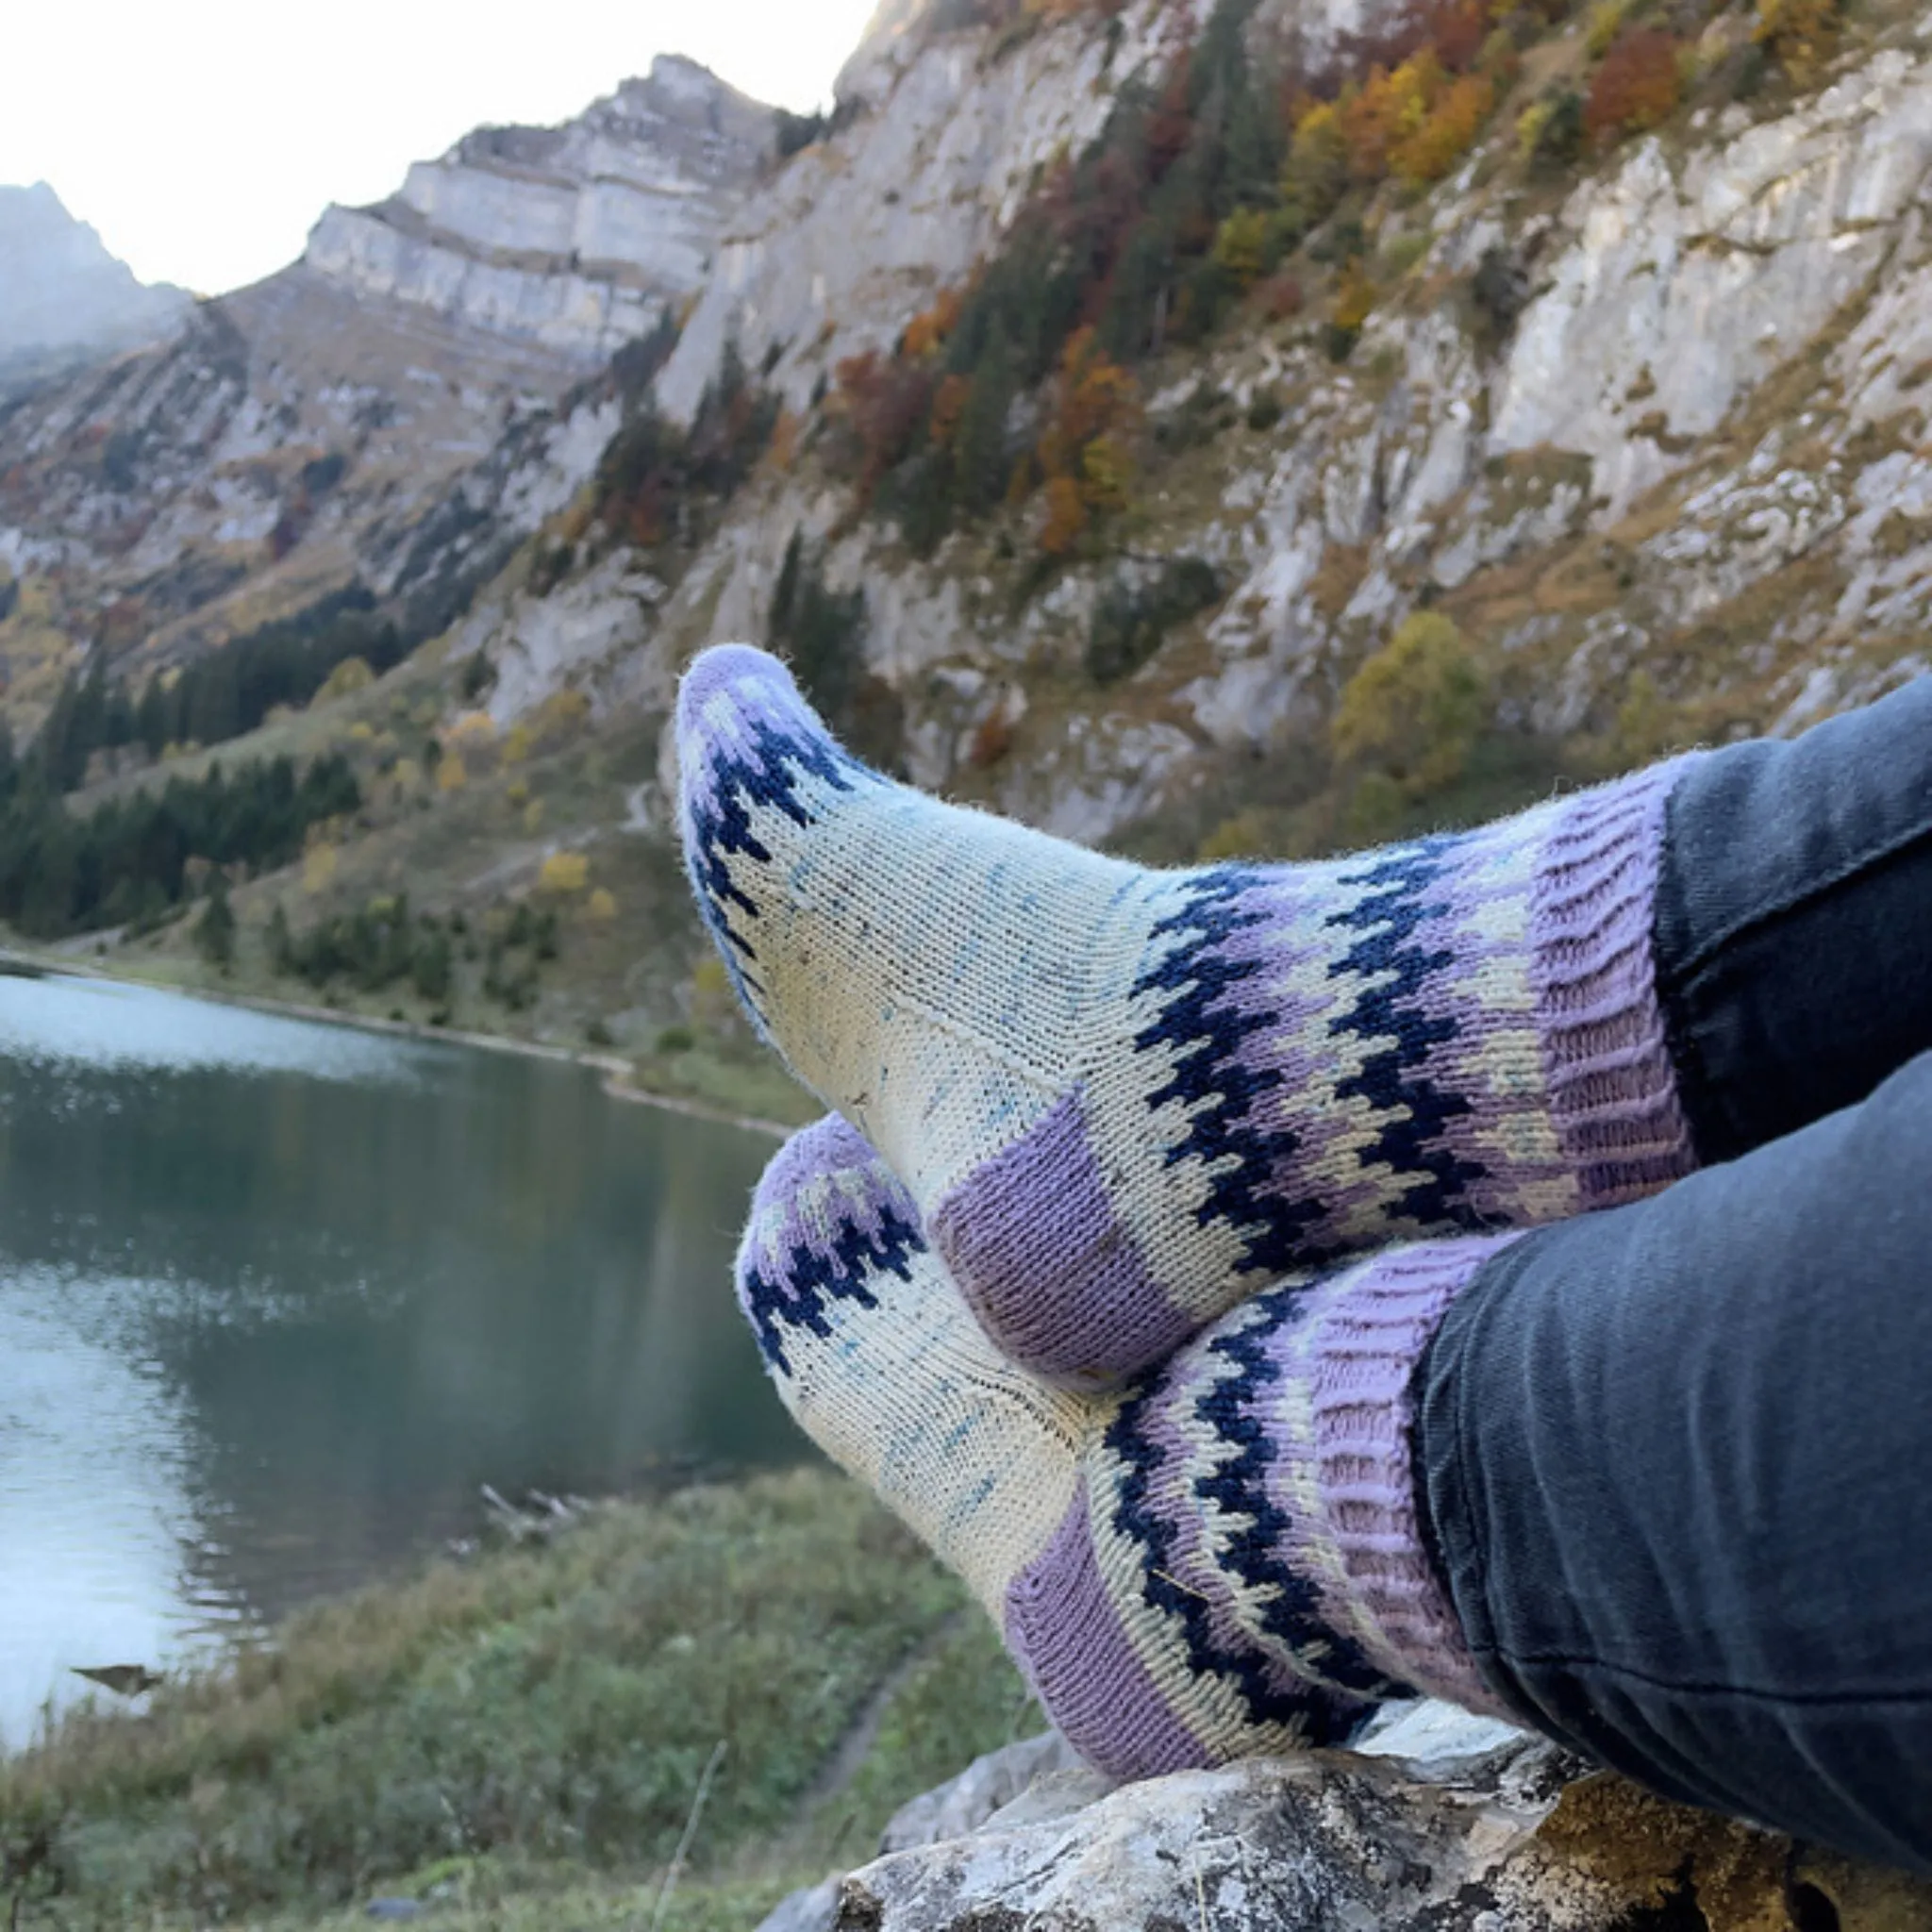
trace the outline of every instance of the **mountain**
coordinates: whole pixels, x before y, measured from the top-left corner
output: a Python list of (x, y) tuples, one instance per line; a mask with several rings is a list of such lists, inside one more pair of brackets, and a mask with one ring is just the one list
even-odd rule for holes
[[(252, 287), (201, 305), (168, 344), (0, 403), (0, 566), (39, 590), (31, 634), (0, 632), (8, 709), (30, 729), (78, 657), (98, 649), (126, 676), (187, 660), (211, 644), (358, 585), (414, 603), (405, 621), (417, 634), (447, 617), (456, 565), (449, 544), (425, 562), (413, 538), (464, 475), (506, 444), (558, 473), (503, 508), (511, 540), (569, 498), (616, 425), (620, 390), (641, 379), (632, 362), (610, 373), (615, 351), (647, 340), (700, 285), (727, 218), (773, 162), (778, 118), (687, 60), (665, 58), (563, 127), (480, 129), (439, 160), (415, 166), (396, 197), (371, 209), (328, 209), (297, 264)], [(476, 520), (458, 502), (446, 514), (474, 541)], [(582, 415), (575, 429), (556, 408), (568, 392)]]
[[(146, 691), (156, 664), (185, 678), (250, 616), (319, 614), (352, 581), (415, 655), (219, 747), (222, 759), (337, 751), (360, 774), (361, 808), (325, 834), (326, 861), (234, 878), (244, 980), (568, 1041), (611, 1041), (651, 1079), (752, 1105), (730, 1061), (749, 1051), (705, 964), (670, 841), (667, 716), (679, 667), (706, 641), (740, 636), (786, 649), (823, 707), (876, 763), (1067, 835), (1155, 858), (1316, 853), (1490, 813), (1691, 743), (1799, 727), (1926, 669), (1932, 653), (1932, 23), (1901, 0), (1753, 8), (1704, 0), (1495, 9), (1453, 0), (890, 0), (845, 71), (824, 125), (791, 125), (708, 203), (705, 271), (660, 286), (675, 323), (594, 374), (611, 308), (563, 300), (574, 276), (620, 285), (590, 237), (592, 131), (532, 148), (477, 136), (360, 229), (248, 297), (210, 306), (183, 345), (0, 419), (0, 548), (17, 585), (0, 637), (14, 717), (30, 726), (83, 661)], [(400, 892), (454, 945), (455, 979), (413, 991), (392, 951), (343, 968)], [(180, 925), (124, 943), (122, 963), (201, 971)], [(335, 452), (344, 474), (309, 473), (308, 520), (283, 524), (305, 467)], [(349, 345), (394, 343), (382, 376), (345, 373)], [(91, 795), (151, 785), (140, 751)], [(541, 911), (555, 961), (516, 951)], [(158, 767), (193, 777), (208, 750)]]
[(310, 235), (305, 266), (360, 297), (391, 298), (478, 332), (529, 341), (593, 368), (698, 291), (707, 276), (719, 235), (773, 151), (774, 112), (730, 89), (694, 62), (669, 56), (564, 126), (480, 128), (438, 160), (412, 167), (399, 193), (372, 208), (328, 208)]
[(29, 187), (0, 187), (0, 388), (79, 360), (161, 340), (179, 327), (192, 305), (183, 290), (142, 285), (126, 266), (110, 255), (92, 227), (72, 218), (52, 188), (40, 182)]

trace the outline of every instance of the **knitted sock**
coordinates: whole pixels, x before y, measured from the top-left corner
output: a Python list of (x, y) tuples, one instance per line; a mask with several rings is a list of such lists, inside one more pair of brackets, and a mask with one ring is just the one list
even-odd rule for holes
[(891, 784), (841, 750), (774, 658), (740, 645), (703, 654), (686, 677), (678, 711), (685, 855), (705, 914), (751, 1013), (801, 1078), (860, 1129), (908, 1185), (937, 1247), (982, 1324), (1013, 1359), (1068, 1386), (1104, 1386), (1153, 1362), (1271, 1278), (1404, 1238), (1538, 1224), (1652, 1192), (1693, 1166), (1656, 993), (1650, 933), (1666, 799), (1683, 766), (1667, 766), (1481, 829), (1324, 864), (1152, 873)]
[(738, 1293), (781, 1397), (818, 1444), (881, 1496), (979, 1596), (1053, 1720), (1091, 1763), (1128, 1778), (1346, 1740), (1376, 1702), (1424, 1690), (1496, 1714), (1420, 1542), (1410, 1463), (1408, 1380), (1424, 1346), (1456, 1293), (1509, 1237), (1416, 1247), (1257, 1295), (1143, 1382), (1116, 1396), (1079, 1396), (1033, 1380), (992, 1346), (922, 1237), (912, 1199), (852, 1127), (834, 1119), (795, 1137), (761, 1181), (738, 1261)]

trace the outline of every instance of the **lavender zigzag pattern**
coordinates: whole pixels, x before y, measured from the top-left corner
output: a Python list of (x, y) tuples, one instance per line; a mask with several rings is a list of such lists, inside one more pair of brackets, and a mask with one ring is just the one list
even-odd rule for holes
[[(1242, 1422), (1253, 1410), (1249, 1377), (1266, 1367), (1245, 1347), (1243, 1337), (1278, 1315), (1238, 1324), (1223, 1369), (1194, 1349), (1124, 1402), (1103, 1442), (1116, 1467), (1114, 1531), (1142, 1554), (1141, 1595), (1147, 1607), (1172, 1621), (1191, 1674), (1218, 1675), (1238, 1692), (1254, 1725), (1291, 1725), (1314, 1743), (1335, 1742), (1353, 1732), (1368, 1698), (1396, 1694), (1364, 1657), (1313, 1619), (1311, 1591), (1289, 1562), (1291, 1523), (1253, 1483), (1271, 1452)], [(1266, 1646), (1243, 1630), (1218, 1566), (1232, 1568), (1251, 1599), (1265, 1602)], [(1227, 1455), (1204, 1454), (1204, 1432)], [(1210, 1533), (1204, 1510), (1217, 1518)], [(1216, 1531), (1211, 1552), (1203, 1538)]]
[[(1690, 1170), (1689, 1141), (1665, 1047), (1649, 946), (1664, 804), (1682, 766), (1663, 769), (1473, 833), (1444, 836), (1332, 864), (1274, 869), (1219, 867), (1179, 882), (1180, 906), (1153, 929), (1153, 957), (1134, 990), (1157, 1013), (1132, 1041), (1136, 1052), (1167, 1051), (1171, 1073), (1146, 1105), (1187, 1108), (1187, 1128), (1165, 1153), (1169, 1167), (1196, 1161), (1205, 1176), (1199, 1223), (1226, 1223), (1245, 1241), (1238, 1274), (1324, 1266), (1366, 1243), (1541, 1222), (1649, 1191)], [(1334, 1067), (1347, 1049), (1361, 1064), (1338, 1081)], [(1350, 1108), (1308, 1104), (1324, 1091)]]
[(870, 1283), (883, 1272), (909, 1281), (912, 1262), (926, 1251), (914, 1203), (858, 1133), (843, 1122), (833, 1118), (794, 1137), (774, 1159), (758, 1188), (738, 1264), (738, 1296), (768, 1368), (781, 1376), (792, 1373), (785, 1340), (799, 1331), (832, 1340), (834, 1306), (842, 1302), (872, 1310), (879, 1306)]
[(1257, 1456), (1253, 1441), (1234, 1439), (1219, 1423), (1219, 1412), (1242, 1401), (1239, 1385), (1252, 1374), (1252, 1359), (1236, 1336), (1277, 1321), (1279, 1308), (1253, 1304), (1218, 1324), (1214, 1340), (1180, 1354), (1163, 1370), (1136, 1421), (1148, 1471), (1144, 1507), (1161, 1522), (1166, 1559), (1152, 1600), (1174, 1605), (1176, 1591), (1200, 1607), (1191, 1636), (1221, 1657), (1251, 1655), (1254, 1668), (1270, 1688), (1325, 1716), (1318, 1727), (1336, 1736), (1360, 1712), (1359, 1698), (1382, 1688), (1366, 1666), (1343, 1683), (1324, 1665), (1333, 1646), (1330, 1629), (1311, 1614), (1314, 1599), (1308, 1584), (1283, 1560), (1296, 1544), (1292, 1534), (1272, 1545), (1299, 1513), (1268, 1495), (1255, 1511), (1241, 1476), (1251, 1474)]
[[(1177, 1103), (1190, 1108), (1188, 1129), (1166, 1155), (1170, 1167), (1191, 1159), (1212, 1171), (1198, 1220), (1225, 1222), (1246, 1241), (1239, 1274), (1279, 1274), (1335, 1261), (1370, 1233), (1385, 1239), (1398, 1227), (1473, 1228), (1485, 1224), (1475, 1198), (1488, 1168), (1453, 1141), (1452, 1126), (1474, 1102), (1444, 1080), (1466, 1025), (1487, 1022), (1478, 1009), (1443, 1010), (1433, 982), (1453, 960), (1437, 928), (1460, 904), (1480, 910), (1459, 863), (1466, 841), (1445, 838), (1341, 864), (1272, 869), (1218, 868), (1183, 884), (1184, 907), (1155, 928), (1163, 955), (1143, 973), (1134, 991), (1159, 999), (1158, 1017), (1134, 1039), (1136, 1050), (1167, 1049), (1174, 1072), (1147, 1100), (1150, 1109)], [(1364, 1145), (1358, 1122), (1307, 1099), (1324, 1091), (1366, 1103), (1380, 1124)], [(1333, 1066), (1344, 1035), (1360, 1043), (1362, 1070), (1338, 1086)], [(1372, 1171), (1383, 1162), (1396, 1172), (1393, 1183)]]

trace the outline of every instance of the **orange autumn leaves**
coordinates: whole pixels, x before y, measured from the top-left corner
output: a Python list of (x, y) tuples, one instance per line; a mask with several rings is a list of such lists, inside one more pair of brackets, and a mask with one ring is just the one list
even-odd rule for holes
[(1350, 176), (1368, 185), (1392, 176), (1418, 187), (1439, 180), (1469, 151), (1496, 105), (1495, 84), (1486, 73), (1451, 74), (1432, 46), (1424, 48), (1393, 69), (1375, 65), (1360, 85), (1345, 90), (1336, 102), (1309, 108), (1296, 125), (1299, 139), (1310, 118), (1330, 113)]

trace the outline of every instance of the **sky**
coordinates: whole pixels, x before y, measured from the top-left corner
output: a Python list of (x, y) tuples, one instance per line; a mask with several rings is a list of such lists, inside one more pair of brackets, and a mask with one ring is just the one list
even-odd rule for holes
[(0, 0), (0, 66), (8, 82), (0, 110), (0, 185), (45, 181), (143, 281), (171, 281), (209, 295), (256, 280), (294, 259), (325, 204), (375, 202), (399, 187), (410, 160), (435, 157), (477, 125), (564, 121), (662, 53), (686, 53), (753, 96), (803, 112), (828, 102), (834, 75), (857, 43), (876, 0)]

